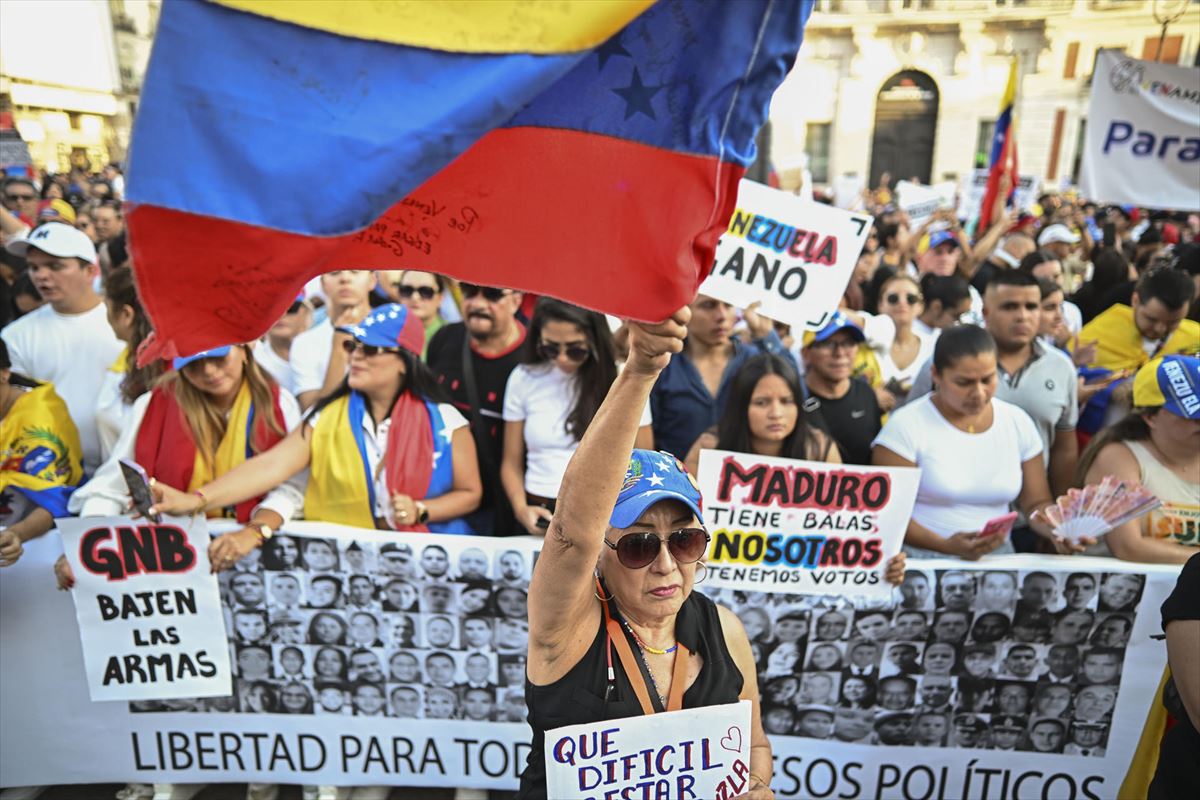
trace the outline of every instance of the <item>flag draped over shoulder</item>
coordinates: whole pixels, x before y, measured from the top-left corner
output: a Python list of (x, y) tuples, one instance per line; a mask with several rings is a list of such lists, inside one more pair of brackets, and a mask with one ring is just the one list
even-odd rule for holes
[(1009, 185), (1003, 199), (1005, 206), (1015, 193), (1018, 183), (1018, 166), (1015, 124), (1015, 101), (1018, 82), (1017, 63), (1015, 58), (1011, 61), (1009, 74), (999, 116), (995, 124), (990, 155), (988, 180), (980, 209), (979, 220), (980, 232), (986, 231), (991, 225), (1001, 191), (1001, 176), (1008, 175)]
[(82, 478), (81, 449), (78, 433), (65, 404), (50, 383), (42, 383), (20, 396), (0, 422), (0, 503), (8, 504), (3, 497), (10, 489), (24, 495), (27, 500), (47, 510), (55, 517), (67, 516), (67, 501)]
[(134, 130), (128, 188), (131, 245), (141, 297), (159, 335), (157, 354), (186, 353), (263, 334), (311, 276), (339, 268), (423, 269), (479, 283), (531, 290), (618, 315), (659, 320), (690, 300), (709, 269), (774, 90), (792, 67), (812, 0), (622, 0), (543, 3), (473, 0), (394, 4), (223, 0), (165, 4)]

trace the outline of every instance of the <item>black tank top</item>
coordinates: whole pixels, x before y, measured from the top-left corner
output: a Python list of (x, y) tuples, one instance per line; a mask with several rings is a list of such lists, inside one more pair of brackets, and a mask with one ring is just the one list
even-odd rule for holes
[[(526, 696), (529, 723), (533, 731), (531, 749), (521, 779), (518, 800), (540, 800), (546, 797), (544, 750), (544, 731), (564, 726), (642, 715), (642, 708), (620, 660), (614, 652), (615, 683), (611, 696), (606, 700), (607, 682), (606, 633), (603, 610), (597, 607), (597, 633), (588, 651), (566, 675), (550, 685), (536, 686), (526, 680)], [(684, 602), (676, 619), (676, 638), (692, 652), (701, 655), (703, 662), (699, 675), (683, 696), (683, 709), (737, 702), (745, 680), (727, 649), (716, 605), (707, 597), (693, 591)], [(637, 653), (638, 644), (625, 632), (629, 645)], [(651, 688), (652, 701), (659, 705)], [(615, 606), (609, 609), (616, 616)]]

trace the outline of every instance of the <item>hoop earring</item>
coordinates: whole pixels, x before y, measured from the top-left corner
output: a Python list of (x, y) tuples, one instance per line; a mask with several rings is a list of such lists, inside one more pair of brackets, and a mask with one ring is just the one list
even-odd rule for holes
[(602, 588), (602, 580), (599, 574), (598, 567), (594, 573), (596, 584), (596, 588), (592, 591), (597, 600), (603, 603), (611, 602), (614, 599), (611, 592), (607, 598), (601, 596), (598, 590)]
[(693, 585), (698, 585), (702, 583), (706, 580), (708, 571), (706, 563), (700, 561), (697, 565), (697, 569), (704, 567), (704, 572), (703, 576), (699, 579), (693, 581)]

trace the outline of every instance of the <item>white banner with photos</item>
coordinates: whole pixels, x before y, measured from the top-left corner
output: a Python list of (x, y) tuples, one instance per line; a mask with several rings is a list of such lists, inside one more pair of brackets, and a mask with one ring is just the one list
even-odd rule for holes
[[(527, 646), (526, 591), (540, 541), (530, 538), (484, 538), (394, 533), (294, 522), (262, 551), (219, 578), (234, 675), (234, 693), (221, 697), (91, 703), (71, 598), (55, 590), (51, 564), (62, 551), (57, 534), (30, 542), (19, 564), (0, 573), (0, 771), (5, 784), (264, 781), (299, 784), (437, 786), (515, 789), (528, 754), (530, 733), (524, 721), (524, 654)], [(897, 599), (871, 601), (796, 594), (753, 582), (698, 587), (740, 614), (758, 660), (764, 722), (777, 757), (773, 788), (780, 797), (816, 796), (1011, 797), (1019, 781), (1020, 796), (1113, 797), (1127, 766), (1166, 660), (1157, 611), (1174, 584), (1179, 568), (1084, 558), (1004, 556), (981, 563), (913, 561)]]
[(869, 232), (873, 218), (809, 200), (748, 180), (740, 181), (737, 206), (719, 242), (712, 271), (699, 288), (699, 292), (744, 308), (755, 302), (762, 303), (759, 312), (766, 317), (801, 329), (822, 327), (844, 293)]

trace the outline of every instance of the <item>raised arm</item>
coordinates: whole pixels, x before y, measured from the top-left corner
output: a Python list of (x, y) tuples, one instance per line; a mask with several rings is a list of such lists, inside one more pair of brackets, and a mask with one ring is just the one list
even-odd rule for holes
[(609, 521), (631, 455), (644, 406), (661, 370), (669, 363), (671, 354), (681, 352), (691, 309), (684, 307), (663, 323), (649, 326), (630, 322), (630, 356), (583, 437), (563, 476), (554, 515), (532, 578), (528, 603), (530, 630), (530, 677), (537, 681), (535, 663), (546, 664), (556, 661), (570, 644), (572, 633), (578, 637), (595, 605), (593, 576)]

